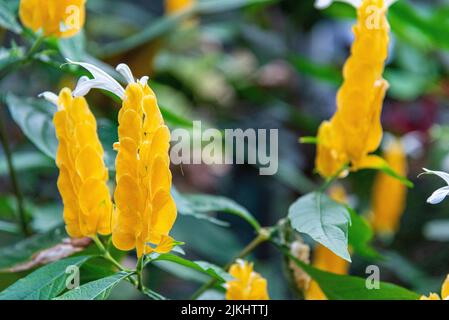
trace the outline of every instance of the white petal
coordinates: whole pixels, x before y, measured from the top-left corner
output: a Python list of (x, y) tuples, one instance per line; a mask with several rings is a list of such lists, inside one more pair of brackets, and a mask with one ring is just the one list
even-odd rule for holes
[(135, 80), (131, 70), (127, 64), (121, 63), (116, 68), (117, 72), (119, 72), (126, 80), (128, 84), (135, 83)]
[(147, 76), (143, 76), (143, 77), (139, 79), (139, 83), (144, 86), (145, 85), (148, 83), (149, 77)]
[(428, 203), (433, 204), (437, 204), (443, 201), (445, 197), (447, 197), (449, 193), (449, 187), (447, 186), (436, 190), (427, 200)]
[(315, 7), (318, 9), (324, 9), (328, 7), (334, 2), (336, 1), (343, 2), (347, 3), (357, 8), (361, 5), (362, 1), (363, 0), (316, 0), (315, 3)]
[[(101, 69), (89, 63), (77, 62), (67, 59), (69, 63), (81, 66), (90, 72), (95, 79), (88, 80), (84, 77), (81, 78), (77, 85), (77, 88), (73, 92), (73, 96), (78, 96), (87, 94), (91, 89), (96, 88), (103, 89), (111, 92), (123, 99), (125, 92), (123, 88), (116, 80)], [(78, 88), (79, 85), (82, 88)]]
[(47, 91), (38, 95), (38, 97), (43, 98), (49, 102), (53, 104), (58, 107), (58, 102), (59, 98), (56, 94), (52, 92)]
[(420, 174), (419, 176), (427, 174), (436, 175), (443, 179), (446, 183), (447, 184), (449, 185), (449, 174), (445, 172), (441, 171), (435, 171), (429, 170), (425, 168), (422, 169), (426, 172)]

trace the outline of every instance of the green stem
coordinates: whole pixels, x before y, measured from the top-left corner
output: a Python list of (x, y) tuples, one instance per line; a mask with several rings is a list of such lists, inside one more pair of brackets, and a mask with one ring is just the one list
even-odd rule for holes
[[(129, 272), (133, 272), (130, 270), (122, 266), (118, 261), (114, 259), (107, 249), (105, 247), (96, 234), (92, 239), (102, 253), (102, 257), (110, 262), (121, 271)], [(128, 278), (127, 278), (131, 283), (137, 287), (138, 286), (138, 282), (134, 278), (130, 277)]]
[[(267, 230), (262, 228), (259, 232), (258, 236), (245, 247), (239, 254), (226, 264), (226, 266), (222, 269), (228, 270), (235, 261), (235, 260), (243, 258), (253, 251), (257, 247), (262, 243), (270, 239), (270, 234)], [(206, 283), (202, 286), (191, 296), (191, 300), (196, 300), (202, 294), (217, 283), (217, 279), (212, 279)]]
[(348, 169), (348, 165), (346, 164), (344, 165), (343, 165), (341, 169), (338, 170), (336, 174), (331, 177), (327, 178), (324, 183), (319, 189), (320, 192), (323, 192), (327, 190), (327, 189), (342, 173), (343, 172)]
[(13, 189), (16, 196), (17, 205), (18, 211), (18, 218), (21, 230), (24, 235), (27, 236), (31, 234), (31, 231), (28, 225), (24, 206), (23, 197), (19, 184), (15, 169), (13, 164), (12, 157), (5, 125), (3, 117), (3, 112), (4, 111), (0, 110), (0, 138), (4, 151), (7, 162), (8, 169)]
[(143, 281), (143, 256), (144, 258), (143, 254), (138, 260), (137, 267), (136, 265), (137, 277), (137, 289), (143, 292), (144, 288)]

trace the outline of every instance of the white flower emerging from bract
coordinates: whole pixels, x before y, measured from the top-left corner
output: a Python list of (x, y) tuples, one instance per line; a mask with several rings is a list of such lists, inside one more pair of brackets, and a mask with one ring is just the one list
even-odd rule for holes
[[(75, 97), (80, 96), (84, 96), (92, 89), (96, 88), (108, 91), (118, 96), (123, 100), (125, 93), (125, 89), (114, 78), (98, 67), (89, 63), (72, 61), (67, 59), (72, 64), (78, 65), (84, 68), (92, 74), (93, 80), (85, 76), (80, 78), (72, 94)], [(121, 63), (115, 68), (125, 79), (128, 84), (135, 83), (136, 81), (129, 67), (125, 64)], [(144, 86), (148, 81), (149, 78), (145, 76), (137, 81)]]
[(59, 108), (59, 102), (58, 104), (59, 98), (55, 93), (48, 91), (47, 91), (38, 95), (39, 98), (43, 98), (49, 102), (53, 104)]
[[(342, 2), (347, 3), (351, 5), (356, 8), (359, 8), (363, 1), (364, 0), (316, 0), (315, 3), (315, 7), (318, 9), (324, 9), (328, 7), (334, 2)], [(398, 0), (385, 0), (385, 5), (387, 8), (397, 1)]]
[(420, 174), (419, 176), (427, 174), (436, 175), (443, 179), (448, 185), (448, 186), (443, 187), (436, 190), (427, 200), (428, 203), (433, 204), (437, 204), (443, 201), (445, 197), (449, 196), (449, 174), (445, 172), (439, 171), (434, 171), (424, 168), (422, 169), (426, 172)]

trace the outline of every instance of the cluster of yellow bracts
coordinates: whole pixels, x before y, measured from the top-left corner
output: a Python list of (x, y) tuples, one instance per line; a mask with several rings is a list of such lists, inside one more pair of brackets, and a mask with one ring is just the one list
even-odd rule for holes
[(375, 166), (379, 164), (379, 157), (369, 154), (379, 147), (382, 137), (382, 128), (380, 119), (383, 101), (388, 85), (382, 77), (385, 62), (387, 58), (389, 39), (389, 26), (386, 16), (387, 8), (382, 0), (365, 0), (357, 10), (358, 14), (357, 24), (353, 27), (355, 39), (351, 49), (351, 55), (344, 66), (343, 73), (344, 82), (337, 95), (337, 108), (336, 112), (330, 121), (326, 121), (321, 124), (318, 134), (318, 144), (316, 162), (316, 170), (324, 177), (331, 177), (339, 173), (349, 162), (354, 170)]
[(167, 253), (173, 246), (174, 240), (168, 235), (176, 218), (176, 206), (170, 193), (171, 181), (168, 153), (170, 137), (169, 130), (164, 124), (154, 93), (147, 85), (136, 82), (127, 86), (122, 108), (119, 113), (119, 141), (114, 146), (118, 152), (116, 162), (116, 187), (114, 195), (115, 205), (113, 205), (108, 187), (108, 172), (103, 160), (104, 151), (97, 133), (96, 120), (83, 97), (73, 98), (69, 89), (63, 89), (60, 94), (58, 104), (59, 109), (54, 116), (54, 122), (59, 143), (56, 162), (60, 170), (58, 185), (64, 204), (64, 215), (67, 231), (71, 237), (94, 237), (97, 233), (105, 235), (112, 233), (112, 240), (115, 246), (122, 250), (130, 250), (136, 248), (138, 256), (154, 251)]

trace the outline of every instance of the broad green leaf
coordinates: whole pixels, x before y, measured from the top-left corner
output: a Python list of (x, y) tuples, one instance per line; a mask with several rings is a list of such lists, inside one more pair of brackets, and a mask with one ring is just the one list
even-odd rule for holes
[(0, 300), (48, 300), (53, 298), (60, 294), (66, 287), (66, 279), (71, 274), (66, 272), (67, 268), (73, 266), (79, 267), (91, 257), (89, 256), (78, 256), (58, 261), (39, 269), (18, 281), (0, 293)]
[[(47, 169), (51, 169), (56, 167), (53, 161), (41, 153), (37, 151), (22, 151), (20, 152), (16, 152), (12, 155), (12, 159), (14, 167), (17, 172), (40, 169), (38, 170)], [(2, 154), (0, 157), (0, 176), (9, 174), (6, 158)]]
[(359, 215), (351, 208), (347, 207), (351, 217), (351, 225), (349, 231), (348, 242), (355, 252), (357, 254), (365, 258), (370, 259), (381, 259), (382, 257), (370, 244), (374, 234), (369, 224), (366, 219)]
[(247, 221), (256, 231), (260, 229), (260, 225), (257, 220), (253, 217), (249, 211), (232, 200), (221, 196), (216, 196), (199, 194), (183, 195), (179, 194), (175, 189), (172, 193), (178, 206), (178, 209), (181, 214), (192, 215), (201, 218), (198, 214), (202, 214), (210, 212), (223, 212), (239, 216), (241, 218)]
[(291, 222), (292, 227), (298, 232), (306, 234), (332, 251), (337, 255), (350, 262), (351, 260), (348, 250), (348, 232), (351, 222), (350, 215), (345, 207), (329, 198), (328, 196), (320, 192), (313, 192), (301, 197), (290, 206), (288, 216)]
[(385, 282), (379, 282), (379, 289), (368, 289), (366, 285), (369, 280), (353, 276), (344, 275), (340, 275), (323, 271), (315, 268), (303, 262), (290, 254), (289, 250), (278, 245), (285, 254), (316, 281), (328, 299), (333, 300), (416, 300), (420, 297), (418, 294), (396, 285)]
[(121, 271), (111, 276), (94, 281), (88, 283), (83, 285), (78, 288), (70, 290), (55, 299), (56, 300), (106, 300), (110, 294), (113, 288), (120, 282), (133, 274), (133, 272), (127, 272)]
[(0, 0), (0, 26), (5, 28), (18, 34), (22, 31), (22, 29), (19, 23), (18, 23), (14, 13), (11, 9), (7, 4), (5, 0)]
[(200, 261), (191, 261), (181, 257), (171, 254), (162, 254), (153, 259), (148, 260), (152, 262), (163, 261), (167, 261), (181, 265), (190, 269), (192, 269), (201, 273), (206, 274), (221, 282), (225, 282), (233, 278), (229, 274), (221, 268), (215, 265), (208, 262)]
[(53, 115), (57, 108), (43, 99), (21, 98), (8, 93), (6, 98), (6, 102), (13, 119), (22, 130), (27, 137), (38, 149), (51, 158), (55, 158), (57, 146), (57, 141), (54, 126), (52, 121)]
[(10, 246), (1, 248), (0, 251), (0, 270), (5, 270), (30, 259), (35, 253), (51, 247), (61, 242), (62, 239), (67, 237), (64, 226), (59, 226), (43, 234), (39, 234), (16, 243)]

